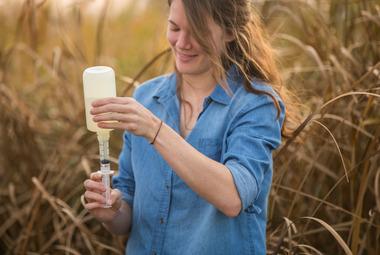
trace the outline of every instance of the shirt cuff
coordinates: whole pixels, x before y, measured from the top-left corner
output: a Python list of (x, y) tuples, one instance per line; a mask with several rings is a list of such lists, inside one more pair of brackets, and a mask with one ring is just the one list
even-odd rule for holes
[(247, 208), (252, 207), (254, 201), (258, 195), (259, 190), (258, 185), (256, 178), (252, 175), (248, 169), (234, 160), (230, 160), (225, 163), (225, 165), (230, 171), (233, 177), (235, 185), (238, 191), (242, 204), (242, 210), (246, 210)]

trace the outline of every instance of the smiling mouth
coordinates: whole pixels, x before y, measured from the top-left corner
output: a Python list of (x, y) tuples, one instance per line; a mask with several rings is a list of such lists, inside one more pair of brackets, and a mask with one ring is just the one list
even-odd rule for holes
[(187, 62), (193, 59), (199, 55), (195, 54), (187, 54), (176, 51), (176, 54), (179, 59), (183, 62)]

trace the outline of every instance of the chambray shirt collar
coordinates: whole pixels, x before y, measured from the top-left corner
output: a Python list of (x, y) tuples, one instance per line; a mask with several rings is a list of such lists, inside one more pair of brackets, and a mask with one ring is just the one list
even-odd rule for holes
[[(163, 104), (168, 100), (176, 96), (177, 77), (176, 73), (172, 73), (169, 78), (170, 82), (169, 81), (169, 86), (160, 86), (154, 94), (153, 97), (159, 102)], [(223, 105), (228, 105), (232, 98), (227, 93), (223, 87), (218, 83), (209, 97), (212, 100)], [(235, 79), (236, 68), (231, 67), (227, 75), (227, 83), (233, 93), (235, 91), (238, 85)]]
[(214, 101), (224, 105), (228, 105), (230, 103), (231, 99), (231, 98), (226, 92), (220, 84), (217, 84), (213, 91), (209, 97)]
[(163, 104), (173, 97), (176, 96), (176, 75), (177, 74), (173, 73), (169, 75), (169, 79), (168, 86), (159, 86), (155, 93), (153, 94), (153, 98), (155, 98), (158, 102)]

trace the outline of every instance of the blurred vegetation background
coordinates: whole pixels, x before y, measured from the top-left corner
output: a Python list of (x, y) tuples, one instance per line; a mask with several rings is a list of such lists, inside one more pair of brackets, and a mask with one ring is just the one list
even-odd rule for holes
[[(90, 173), (98, 168), (98, 146), (96, 137), (85, 129), (82, 87), (82, 72), (86, 67), (94, 65), (110, 65), (116, 70), (119, 96), (129, 96), (138, 84), (154, 76), (171, 71), (172, 65), (171, 55), (165, 52), (168, 46), (165, 38), (167, 5), (167, 0), (153, 1), (92, 1), (0, 0), (0, 250), (0, 254), (123, 254), (126, 238), (111, 235), (82, 208), (80, 197), (84, 191), (82, 183)], [(278, 56), (282, 74), (286, 82), (301, 99), (304, 118), (293, 138), (287, 139), (274, 155), (275, 163), (273, 187), (271, 192), (268, 231), (268, 254), (380, 254), (380, 8), (380, 2), (373, 0), (252, 0), (265, 23)], [(117, 158), (121, 147), (122, 133), (114, 131), (111, 136), (111, 155), (113, 159), (113, 168), (117, 170)]]

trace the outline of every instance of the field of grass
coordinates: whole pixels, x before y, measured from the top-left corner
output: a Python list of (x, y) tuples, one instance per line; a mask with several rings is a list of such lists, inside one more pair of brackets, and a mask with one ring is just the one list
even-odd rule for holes
[[(112, 66), (117, 74), (118, 95), (129, 95), (138, 83), (171, 69), (171, 55), (164, 54), (150, 65), (146, 65), (168, 47), (165, 37), (167, 1), (153, 1), (144, 9), (139, 9), (133, 3), (116, 16), (109, 12), (112, 1), (106, 1), (98, 14), (87, 14), (86, 9), (92, 1), (78, 1), (62, 9), (57, 9), (50, 0), (0, 1), (0, 254), (123, 254), (126, 238), (111, 235), (83, 209), (80, 198), (84, 190), (82, 183), (90, 173), (98, 168), (98, 145), (95, 135), (85, 129), (82, 87), (82, 72), (85, 67), (99, 64)], [(375, 0), (255, 0), (254, 2), (262, 16), (278, 55), (282, 73), (286, 82), (301, 99), (304, 119), (292, 138), (285, 140), (281, 148), (274, 154), (275, 164), (268, 219), (268, 254), (380, 254), (380, 2)], [(117, 159), (121, 146), (121, 132), (112, 132), (111, 137), (111, 155), (113, 159), (113, 168), (117, 170)]]

